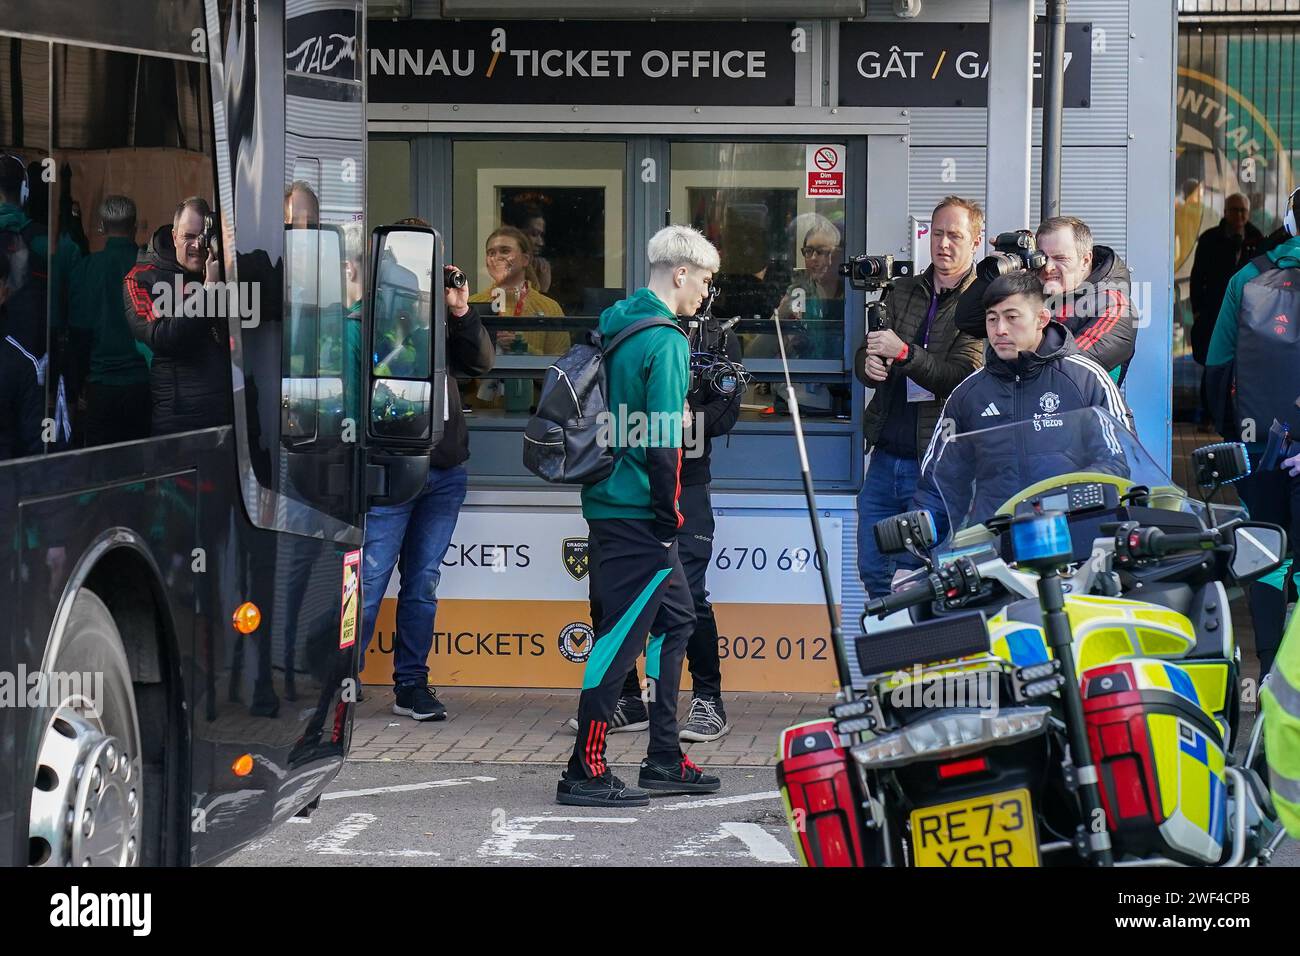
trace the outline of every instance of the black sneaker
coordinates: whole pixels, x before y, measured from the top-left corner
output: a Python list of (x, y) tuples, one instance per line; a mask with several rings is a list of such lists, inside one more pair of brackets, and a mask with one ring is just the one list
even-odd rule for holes
[(679, 739), (692, 742), (707, 742), (716, 740), (728, 733), (730, 729), (721, 700), (707, 697), (693, 697), (688, 717), (679, 730)]
[(648, 758), (642, 761), (637, 786), (653, 791), (667, 793), (712, 793), (720, 790), (720, 778), (706, 774), (684, 754), (677, 764), (667, 766), (650, 762)]
[(618, 806), (623, 807), (645, 806), (649, 805), (649, 794), (644, 790), (628, 786), (607, 770), (601, 776), (593, 778), (570, 779), (567, 770), (562, 775), (562, 779), (557, 783), (556, 802), (563, 805), (598, 807)]
[(427, 685), (411, 684), (397, 686), (392, 710), (394, 714), (408, 716), (418, 721), (431, 720), (438, 721), (446, 719), (446, 708), (437, 698), (435, 689)]
[[(620, 697), (610, 721), (607, 733), (633, 732), (646, 730), (649, 726), (648, 710), (644, 702), (639, 697)], [(578, 729), (578, 722), (576, 718), (570, 718), (567, 722), (567, 726), (576, 733)]]

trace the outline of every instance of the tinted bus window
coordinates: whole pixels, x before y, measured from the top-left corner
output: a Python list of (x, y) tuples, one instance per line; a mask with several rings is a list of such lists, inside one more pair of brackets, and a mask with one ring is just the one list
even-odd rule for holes
[(44, 370), (46, 315), (45, 290), (48, 273), (48, 191), (41, 180), (49, 154), (49, 44), (3, 37), (0, 41), (0, 76), (4, 77), (4, 95), (0, 96), (0, 360), (0, 461), (42, 453), (45, 429)]
[[(197, 196), (215, 208), (210, 150), (212, 142), (207, 71), (203, 63), (81, 47), (54, 45), (53, 181), (49, 185), (50, 270), (47, 301), (49, 354), (45, 391), (56, 439), (45, 447), (52, 452), (147, 438), (161, 430), (158, 406), (177, 418), (184, 413), (184, 355), (172, 356), (172, 370), (163, 376), (150, 349), (136, 338), (125, 310), (122, 279), (139, 261), (150, 266), (178, 256), (178, 246), (190, 233), (173, 231), (174, 208), (184, 199)], [(191, 291), (183, 285), (180, 296), (153, 300), (180, 313)], [(229, 395), (229, 371), (222, 379), (218, 362), (210, 377)], [(225, 329), (215, 323), (208, 338), (225, 339)], [(207, 258), (206, 245), (197, 253), (199, 262)]]

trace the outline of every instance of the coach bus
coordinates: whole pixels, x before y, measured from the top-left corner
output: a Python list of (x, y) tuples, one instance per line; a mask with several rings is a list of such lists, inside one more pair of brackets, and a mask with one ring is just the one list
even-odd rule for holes
[[(0, 865), (213, 864), (314, 802), (340, 768), (348, 745), (355, 691), (362, 520), (369, 505), (405, 501), (422, 488), (446, 402), (442, 334), (430, 335), (401, 378), (377, 377), (370, 344), (401, 334), (388, 307), (366, 296), (368, 265), (392, 258), (421, 288), (403, 290), (403, 321), (443, 329), (441, 241), (432, 229), (365, 229), (364, 6), (347, 0), (46, 0), (6, 4), (0, 31), (0, 324), (0, 399), (0, 583)], [(220, 350), (224, 397), (186, 410), (208, 427), (161, 431), (147, 391), (171, 395), (175, 407), (195, 399), (178, 381), (192, 355), (178, 336), (167, 364), (131, 337), (120, 277), (128, 238), (144, 257), (173, 255), (188, 241), (212, 250), (221, 276), (165, 305), (166, 290), (139, 314), (153, 322), (171, 307)], [(213, 210), (201, 233), (173, 238), (173, 216), (180, 200), (202, 196)], [(38, 447), (21, 441), (37, 427)]]

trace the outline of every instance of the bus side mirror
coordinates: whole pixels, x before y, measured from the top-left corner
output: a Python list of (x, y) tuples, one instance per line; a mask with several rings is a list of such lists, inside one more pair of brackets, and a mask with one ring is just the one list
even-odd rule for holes
[(372, 281), (370, 285), (371, 345), (368, 377), (370, 402), (367, 430), (371, 444), (392, 451), (429, 453), (442, 435), (446, 402), (445, 347), (445, 305), (442, 286), (443, 252), (441, 236), (433, 229), (415, 226), (385, 226), (374, 229)]
[(431, 451), (443, 435), (448, 389), (446, 377), (446, 319), (442, 277), (444, 256), (442, 237), (432, 227), (404, 226), (379, 226), (372, 232), (372, 256), (368, 299), (369, 345), (367, 352), (367, 503), (393, 505), (409, 500), (424, 487)]

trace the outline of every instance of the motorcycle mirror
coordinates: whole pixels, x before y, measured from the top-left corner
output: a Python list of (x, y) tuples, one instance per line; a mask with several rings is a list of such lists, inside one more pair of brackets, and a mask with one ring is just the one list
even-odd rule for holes
[(933, 518), (926, 509), (908, 512), (878, 521), (874, 526), (873, 531), (878, 549), (883, 554), (898, 554), (907, 552), (912, 548), (927, 550), (933, 546), (937, 538), (937, 533)]
[(1233, 529), (1234, 550), (1230, 566), (1234, 579), (1239, 582), (1255, 580), (1276, 569), (1281, 565), (1286, 553), (1286, 534), (1280, 526), (1260, 523), (1243, 523)]

